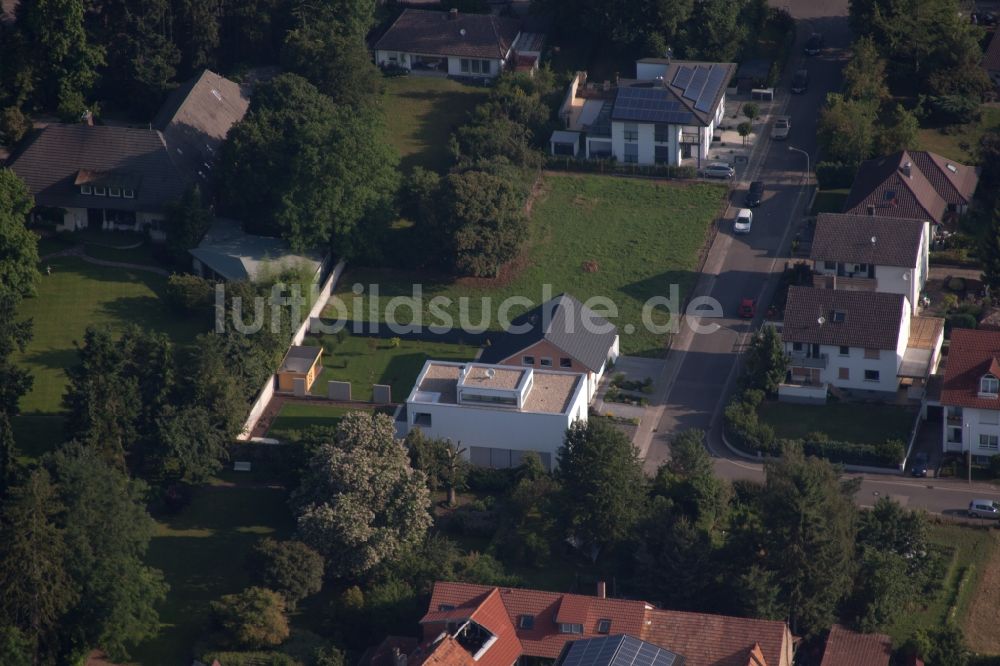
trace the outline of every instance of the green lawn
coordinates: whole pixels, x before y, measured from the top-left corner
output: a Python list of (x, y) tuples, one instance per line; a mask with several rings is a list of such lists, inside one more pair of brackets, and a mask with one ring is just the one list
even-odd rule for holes
[(450, 79), (414, 76), (403, 76), (385, 79), (385, 93), (383, 98), (387, 127), (390, 141), (400, 154), (402, 169), (408, 173), (415, 165), (442, 172), (450, 166), (451, 159), (448, 150), (450, 136), (456, 127), (462, 124), (471, 110), (485, 99), (487, 92), (486, 88), (467, 85)]
[(831, 190), (821, 190), (817, 192), (812, 209), (811, 214), (816, 216), (820, 213), (841, 213), (849, 193), (849, 189), (835, 189)]
[(929, 128), (919, 130), (919, 140), (920, 148), (966, 164), (976, 164), (976, 153), (980, 139), (987, 130), (1000, 130), (1000, 104), (996, 103), (982, 105), (982, 117), (980, 122), (948, 128), (950, 133), (945, 133), (939, 129)]
[[(933, 524), (929, 532), (929, 541), (948, 558), (947, 570), (942, 582), (942, 588), (932, 597), (921, 596), (913, 607), (906, 609), (886, 631), (893, 639), (894, 645), (900, 645), (918, 629), (938, 628), (944, 625), (953, 609), (953, 618), (965, 629), (971, 603), (978, 587), (979, 580), (994, 549), (998, 547), (997, 540), (993, 532), (952, 524)], [(991, 622), (994, 630), (996, 622)]]
[(831, 440), (859, 443), (879, 444), (889, 439), (908, 441), (916, 414), (913, 409), (894, 405), (844, 402), (833, 402), (823, 405), (808, 405), (771, 401), (760, 404), (759, 411), (760, 418), (773, 427), (778, 438), (799, 439), (812, 432), (822, 432), (827, 434)]
[[(669, 334), (646, 331), (641, 316), (643, 306), (652, 296), (669, 297), (671, 285), (676, 284), (681, 303), (697, 279), (698, 258), (711, 225), (721, 212), (726, 187), (715, 184), (662, 182), (606, 176), (546, 174), (542, 195), (534, 202), (526, 252), (508, 278), (495, 281), (430, 279), (426, 276), (383, 271), (355, 271), (341, 280), (341, 312), (354, 312), (354, 294), (349, 291), (354, 283), (379, 286), (383, 307), (390, 296), (411, 295), (414, 283), (423, 285), (423, 325), (443, 323), (433, 314), (429, 300), (437, 295), (451, 299), (443, 308), (458, 326), (460, 319), (459, 297), (469, 297), (467, 322), (496, 330), (499, 305), (504, 299), (515, 296), (528, 299), (534, 304), (565, 291), (584, 301), (595, 296), (609, 297), (619, 313), (613, 319), (620, 329), (622, 353), (663, 356)], [(652, 311), (652, 320), (660, 326), (670, 320), (666, 310), (659, 307)], [(510, 318), (527, 309), (522, 303), (508, 310)], [(336, 306), (328, 306), (326, 315), (337, 317)], [(404, 316), (396, 316), (402, 324), (410, 320)]]
[(475, 357), (478, 348), (467, 345), (401, 340), (398, 347), (394, 347), (387, 339), (349, 335), (339, 343), (333, 335), (320, 338), (310, 337), (305, 344), (322, 345), (326, 350), (323, 360), (324, 369), (312, 388), (312, 394), (327, 396), (327, 381), (348, 381), (352, 383), (352, 400), (371, 401), (373, 384), (387, 384), (391, 386), (392, 400), (397, 403), (403, 402), (409, 394), (425, 362), (430, 359), (440, 360), (467, 361)]
[(197, 488), (189, 505), (179, 513), (158, 522), (147, 560), (150, 565), (161, 570), (170, 589), (166, 600), (159, 609), (161, 629), (157, 636), (137, 647), (132, 655), (135, 662), (144, 666), (163, 666), (190, 663), (195, 644), (209, 629), (209, 603), (222, 595), (240, 591), (252, 583), (245, 562), (255, 543), (263, 537), (288, 538), (294, 523), (287, 507), (285, 492), (280, 488), (250, 485), (230, 473), (213, 484)]
[(336, 427), (349, 409), (340, 407), (333, 407), (326, 404), (293, 403), (284, 404), (268, 431), (267, 436), (280, 440), (287, 439), (291, 432), (300, 432), (314, 426), (329, 427)]

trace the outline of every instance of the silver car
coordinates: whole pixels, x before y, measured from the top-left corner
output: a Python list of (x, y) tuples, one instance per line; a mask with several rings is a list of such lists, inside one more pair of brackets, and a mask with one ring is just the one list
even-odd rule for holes
[(729, 179), (733, 178), (735, 174), (735, 170), (730, 164), (723, 162), (719, 162), (715, 163), (712, 163), (703, 169), (703, 176), (707, 178), (718, 178)]
[(968, 515), (972, 517), (996, 519), (1000, 518), (1000, 503), (987, 499), (976, 499), (970, 502), (968, 510)]

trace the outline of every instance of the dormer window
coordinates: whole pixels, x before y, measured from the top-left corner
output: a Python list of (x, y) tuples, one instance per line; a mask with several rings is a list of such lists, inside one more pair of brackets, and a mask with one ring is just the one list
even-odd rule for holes
[(599, 619), (597, 627), (597, 633), (602, 634), (609, 634), (610, 632), (612, 620), (610, 619)]
[(529, 630), (533, 629), (534, 625), (534, 619), (535, 619), (533, 615), (520, 615), (518, 618), (518, 628), (524, 630)]
[(81, 194), (86, 195), (91, 195), (93, 191), (92, 186), (88, 184), (80, 185)]
[(560, 633), (567, 634), (583, 634), (583, 624), (561, 623), (559, 626)]
[(987, 374), (980, 379), (980, 395), (996, 397), (1000, 391), (1000, 379), (999, 379), (991, 374)]
[(106, 186), (94, 186), (93, 191), (95, 196), (106, 196)]
[(121, 188), (116, 186), (110, 186), (108, 189), (108, 193), (110, 197), (121, 197)]
[(123, 188), (123, 189), (122, 193), (124, 198), (131, 199), (135, 197), (135, 193), (133, 189), (127, 188)]
[(446, 604), (440, 604), (438, 608), (438, 611), (443, 612), (454, 610), (455, 606), (454, 605)]
[(838, 323), (843, 323), (846, 317), (846, 313), (842, 311), (834, 311), (832, 314), (832, 321)]

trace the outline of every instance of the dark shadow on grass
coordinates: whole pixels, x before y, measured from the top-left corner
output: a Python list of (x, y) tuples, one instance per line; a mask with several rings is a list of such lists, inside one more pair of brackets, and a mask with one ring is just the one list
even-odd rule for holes
[(63, 370), (78, 363), (78, 356), (75, 348), (71, 347), (66, 349), (50, 350), (27, 353), (23, 358), (24, 362), (34, 365), (47, 368)]

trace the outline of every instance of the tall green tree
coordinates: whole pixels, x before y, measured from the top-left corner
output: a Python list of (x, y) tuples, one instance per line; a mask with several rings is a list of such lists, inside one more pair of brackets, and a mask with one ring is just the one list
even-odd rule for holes
[(851, 100), (856, 100), (871, 103), (876, 110), (889, 96), (889, 92), (886, 75), (886, 62), (881, 56), (871, 35), (857, 39), (852, 48), (852, 55), (844, 69), (844, 98)]
[(339, 425), (333, 441), (322, 445), (312, 459), (293, 498), (299, 538), (326, 558), (328, 573), (336, 577), (354, 577), (364, 575), (383, 562), (391, 562), (423, 538), (432, 521), (428, 510), (430, 499), (424, 474), (412, 469), (402, 443), (395, 438), (395, 428), (391, 417), (354, 412), (348, 414)]
[(10, 417), (16, 416), (19, 412), (19, 399), (31, 389), (34, 377), (28, 371), (13, 361), (13, 355), (18, 352), (23, 352), (31, 339), (33, 324), (32, 320), (17, 320), (16, 305), (19, 297), (14, 293), (0, 289), (0, 411)]
[(234, 646), (250, 649), (277, 646), (289, 637), (290, 631), (284, 601), (278, 593), (265, 588), (251, 587), (240, 593), (227, 595), (211, 604), (214, 615)]
[(878, 129), (877, 142), (879, 154), (890, 154), (902, 150), (913, 150), (918, 148), (919, 122), (914, 114), (898, 103), (892, 113)]
[(0, 662), (8, 666), (32, 666), (33, 662), (32, 647), (30, 642), (18, 628), (12, 626), (0, 627)]
[(564, 443), (558, 453), (558, 478), (562, 484), (561, 503), (565, 531), (584, 548), (589, 548), (594, 559), (603, 551), (631, 538), (644, 509), (647, 484), (637, 451), (628, 437), (605, 420), (592, 419), (587, 422), (575, 422), (567, 432)]
[(336, 105), (306, 80), (294, 75), (282, 75), (257, 87), (247, 116), (232, 128), (221, 150), (219, 172), (225, 207), (257, 231), (282, 236), (297, 250), (331, 246), (346, 254), (365, 246), (366, 235), (387, 221), (398, 182), (395, 167), (398, 158), (385, 141), (380, 113), (377, 109), (358, 109)]
[(773, 325), (767, 324), (754, 334), (744, 359), (745, 370), (743, 376), (743, 389), (758, 389), (772, 395), (777, 392), (779, 386), (785, 379), (788, 367), (788, 360), (779, 334)]
[(37, 236), (27, 228), (28, 215), (34, 206), (32, 198), (26, 184), (10, 169), (0, 167), (0, 292), (9, 292), (19, 299), (34, 294), (36, 283), (39, 277), (38, 270)]
[(983, 282), (996, 294), (1000, 288), (1000, 198), (996, 203), (987, 227), (984, 231), (980, 241), (979, 258), (983, 268), (982, 275)]
[(826, 104), (820, 113), (817, 129), (817, 135), (824, 160), (828, 161), (855, 164), (872, 157), (875, 137), (875, 113), (870, 104), (862, 101), (844, 99), (842, 95), (830, 93), (827, 97)]
[(55, 657), (57, 623), (78, 599), (79, 591), (65, 565), (71, 555), (63, 530), (58, 524), (64, 510), (48, 473), (43, 469), (35, 469), (23, 485), (13, 488), (1, 511), (4, 538), (0, 542), (0, 612), (6, 624), (16, 627), (30, 644), (34, 662), (38, 664), (40, 653)]
[(824, 630), (834, 621), (836, 608), (850, 589), (854, 573), (854, 544), (857, 512), (852, 499), (855, 488), (841, 483), (833, 466), (825, 460), (804, 456), (798, 448), (787, 447), (782, 458), (765, 463), (766, 482), (761, 499), (761, 513), (765, 534), (764, 540), (766, 567), (777, 574), (780, 601), (785, 609), (793, 632), (799, 635), (810, 635)]
[(10, 420), (6, 412), (0, 411), (0, 502), (6, 495), (7, 491), (15, 482), (18, 471), (17, 451)]
[(695, 429), (678, 432), (670, 441), (670, 459), (659, 468), (653, 482), (652, 493), (670, 499), (675, 513), (688, 519), (698, 528), (711, 531), (725, 523), (728, 516), (729, 486), (715, 475), (713, 461), (706, 448), (704, 431)]
[(284, 599), (288, 608), (294, 609), (299, 601), (321, 590), (324, 572), (324, 561), (321, 555), (300, 541), (278, 541), (268, 538), (257, 543), (253, 558), (255, 575), (263, 585), (278, 592)]
[(177, 259), (188, 258), (187, 251), (195, 247), (199, 244), (211, 225), (213, 218), (212, 212), (203, 201), (202, 195), (199, 187), (195, 185), (187, 190), (179, 201), (175, 202), (168, 206), (165, 224), (167, 231), (167, 245)]

